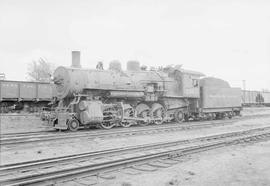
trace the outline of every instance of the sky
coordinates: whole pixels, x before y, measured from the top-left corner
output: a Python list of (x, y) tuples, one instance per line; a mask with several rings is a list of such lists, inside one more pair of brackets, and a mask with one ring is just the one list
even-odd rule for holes
[(109, 67), (109, 61), (118, 60), (122, 63), (122, 68), (125, 69), (127, 60), (138, 60), (141, 64), (149, 66), (165, 66), (171, 64), (180, 64), (186, 69), (202, 72), (206, 75), (220, 78), (226, 80), (234, 87), (243, 87), (243, 79), (246, 83), (246, 89), (253, 90), (270, 89), (270, 1), (256, 0), (222, 0), (218, 1), (194, 0), (100, 0), (6, 0), (0, 0), (0, 73), (5, 73), (7, 80), (27, 80), (27, 68), (32, 61), (42, 57), (56, 66), (71, 66), (71, 50), (81, 50), (81, 65), (86, 68), (94, 68), (98, 61), (103, 61), (105, 68)]

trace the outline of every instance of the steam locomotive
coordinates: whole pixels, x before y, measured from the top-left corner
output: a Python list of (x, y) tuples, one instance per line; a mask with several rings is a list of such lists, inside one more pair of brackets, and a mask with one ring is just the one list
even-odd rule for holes
[(80, 51), (72, 51), (72, 67), (67, 67), (59, 66), (54, 73), (54, 82), (56, 91), (56, 95), (59, 101), (54, 111), (47, 115), (46, 119), (50, 125), (57, 129), (76, 131), (81, 126), (98, 126), (102, 128), (109, 129), (115, 126), (129, 127), (132, 125), (147, 125), (151, 123), (159, 125), (164, 122), (173, 121), (180, 122), (189, 120), (210, 119), (228, 117), (230, 118), (236, 115), (240, 115), (241, 107), (241, 88), (231, 88), (227, 82), (220, 79), (212, 78), (202, 78), (204, 74), (197, 72), (183, 69), (179, 66), (171, 66), (157, 70), (151, 70), (141, 69), (139, 62), (130, 60), (127, 64), (127, 70), (123, 71), (120, 63), (116, 61), (111, 62), (108, 70), (98, 69), (90, 69), (80, 68)]

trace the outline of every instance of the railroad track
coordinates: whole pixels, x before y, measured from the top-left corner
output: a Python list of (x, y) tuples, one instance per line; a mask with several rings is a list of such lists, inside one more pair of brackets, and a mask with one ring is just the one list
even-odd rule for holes
[[(33, 135), (31, 136), (38, 135), (44, 135), (50, 133), (55, 133), (59, 132), (53, 129), (50, 129), (50, 130), (43, 131), (45, 130), (39, 131), (29, 132), (9, 133), (5, 133), (0, 135), (4, 138), (11, 137), (19, 137), (28, 136)], [(239, 117), (234, 117), (236, 118), (231, 119), (231, 121), (239, 121), (239, 120), (256, 118), (269, 117), (270, 115), (270, 114), (261, 114), (259, 115), (251, 115)], [(207, 121), (192, 121), (183, 123), (180, 125), (187, 125), (200, 122), (210, 122), (209, 120)], [(136, 125), (138, 126), (132, 126), (132, 128), (137, 127), (150, 127), (148, 126), (142, 126)], [(171, 125), (171, 123), (165, 123), (159, 126)], [(85, 129), (81, 128), (82, 130), (77, 131), (77, 133), (79, 132), (83, 132), (84, 130)], [(221, 121), (225, 121), (223, 120), (211, 120), (213, 121), (217, 121), (217, 122)], [(116, 130), (120, 128), (118, 128), (113, 128), (109, 130)], [(64, 133), (70, 131), (61, 131)], [(100, 130), (98, 129), (93, 129), (96, 130)], [(149, 125), (152, 126), (154, 125)], [(155, 124), (154, 126), (156, 126)], [(101, 130), (103, 130), (102, 128)]]
[(97, 138), (104, 138), (117, 137), (137, 135), (141, 135), (157, 133), (168, 132), (172, 132), (182, 130), (195, 129), (211, 127), (216, 126), (227, 125), (231, 124), (235, 122), (235, 120), (218, 120), (214, 121), (206, 121), (198, 123), (199, 122), (191, 122), (183, 124), (177, 124), (177, 123), (165, 125), (152, 125), (143, 127), (121, 128), (116, 128), (109, 130), (100, 130), (84, 131), (73, 133), (75, 132), (68, 132), (60, 133), (62, 132), (44, 133), (31, 133), (27, 135), (22, 134), (18, 136), (8, 135), (7, 136), (3, 135), (0, 140), (0, 145), (5, 146), (11, 146), (23, 144), (31, 144), (41, 142), (45, 142), (59, 140), (63, 140), (77, 138), (87, 138), (92, 139)]
[(32, 145), (41, 142), (57, 141), (62, 140), (77, 138), (87, 138), (91, 139), (99, 137), (99, 138), (120, 137), (128, 135), (140, 135), (167, 132), (172, 132), (182, 130), (195, 129), (211, 127), (216, 126), (228, 125), (240, 120), (252, 118), (263, 117), (269, 117), (269, 115), (261, 115), (254, 117), (247, 116), (240, 118), (236, 118), (229, 120), (218, 120), (195, 122), (188, 122), (179, 124), (177, 123), (170, 123), (163, 125), (152, 125), (146, 126), (140, 127), (142, 126), (136, 126), (129, 128), (114, 128), (110, 130), (100, 130), (96, 129), (89, 131), (82, 130), (74, 133), (69, 131), (65, 132), (49, 131), (36, 132), (22, 133), (5, 134), (1, 135), (0, 141), (0, 145), (10, 147), (19, 145), (30, 144)]
[(58, 183), (65, 181), (76, 179), (77, 181), (86, 176), (100, 175), (105, 172), (110, 171), (128, 168), (141, 169), (137, 166), (146, 164), (155, 168), (166, 167), (166, 160), (173, 160), (173, 158), (188, 154), (194, 153), (235, 144), (261, 140), (270, 140), (270, 127), (263, 127), (248, 130), (219, 134), (197, 138), (187, 140), (173, 141), (168, 141), (160, 143), (157, 143), (106, 150), (66, 156), (33, 161), (11, 164), (0, 166), (0, 185), (7, 185), (11, 186), (16, 185), (20, 185), (39, 184), (44, 185)]
[[(46, 135), (49, 133), (55, 133), (59, 132), (53, 129), (50, 129), (50, 130), (43, 131), (45, 130), (40, 131), (28, 132), (11, 133), (7, 133), (1, 134), (2, 138), (15, 137), (24, 137), (32, 135), (30, 136)], [(270, 114), (262, 114), (260, 115), (251, 115), (239, 117), (234, 117), (236, 118), (231, 119), (231, 121), (237, 121), (245, 119), (257, 118), (268, 117), (270, 116)], [(192, 121), (184, 123), (180, 124), (182, 125), (189, 125), (194, 123), (203, 122), (211, 122), (209, 121)], [(132, 128), (137, 127), (150, 127), (148, 126), (142, 126), (136, 125), (138, 126), (132, 126)], [(159, 126), (171, 125), (171, 123), (165, 123)], [(85, 129), (81, 128), (82, 130), (77, 131), (77, 133), (80, 132), (84, 132), (84, 130)], [(211, 120), (213, 121), (217, 121), (217, 122), (221, 121), (225, 121), (223, 120)], [(118, 128), (113, 128), (109, 130), (116, 130), (120, 128)], [(69, 131), (62, 131), (63, 133), (67, 132), (71, 132)], [(94, 129), (95, 131), (99, 129)], [(149, 125), (152, 126), (154, 125)], [(156, 126), (155, 124), (154, 126)], [(101, 130), (103, 130), (102, 128)]]

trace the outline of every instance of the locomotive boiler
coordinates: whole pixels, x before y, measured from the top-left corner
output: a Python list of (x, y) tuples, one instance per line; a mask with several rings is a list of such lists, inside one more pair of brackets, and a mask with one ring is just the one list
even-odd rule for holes
[[(56, 92), (59, 102), (54, 112), (49, 118), (49, 123), (53, 125), (56, 129), (68, 129), (75, 132), (81, 126), (99, 126), (106, 129), (109, 129), (115, 126), (119, 126), (128, 127), (132, 125), (146, 125), (153, 123), (158, 125), (164, 122), (174, 120), (181, 123), (184, 120), (195, 119), (205, 117), (215, 117), (215, 108), (204, 113), (202, 112), (200, 95), (202, 95), (200, 84), (199, 86), (200, 77), (204, 76), (202, 73), (183, 69), (179, 66), (165, 68), (158, 70), (151, 70), (141, 69), (139, 62), (130, 60), (127, 64), (127, 69), (123, 70), (120, 63), (116, 61), (111, 62), (109, 69), (89, 69), (81, 68), (80, 61), (80, 52), (74, 51), (72, 54), (72, 67), (58, 67), (55, 71), (53, 80), (56, 88)], [(228, 110), (223, 110), (224, 113), (233, 114), (233, 107)]]

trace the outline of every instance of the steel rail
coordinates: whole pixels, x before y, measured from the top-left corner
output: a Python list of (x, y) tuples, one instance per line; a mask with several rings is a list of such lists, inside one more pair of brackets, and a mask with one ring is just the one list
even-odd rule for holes
[[(164, 124), (160, 125), (156, 125), (152, 124), (146, 126), (142, 126), (138, 125), (130, 127), (131, 128), (116, 127), (109, 130), (103, 129), (98, 129), (98, 128), (91, 131), (85, 131), (82, 127), (82, 130), (79, 129), (78, 131), (74, 133), (75, 132), (65, 131), (61, 131), (60, 135), (81, 133), (86, 133), (100, 131), (106, 131), (121, 130), (125, 130), (135, 128), (140, 128), (165, 127), (169, 125), (179, 125), (184, 126), (192, 124), (195, 124), (199, 122), (202, 123), (212, 122), (227, 121), (225, 120), (213, 120), (209, 121), (193, 121), (180, 123), (180, 124), (175, 122), (171, 122)], [(59, 133), (60, 132), (53, 129), (51, 130), (45, 131), (29, 132), (11, 133), (1, 134), (2, 138), (13, 138), (22, 137), (27, 136), (25, 137), (32, 136), (44, 136), (48, 134), (52, 134)], [(243, 119), (244, 117), (240, 118), (234, 118), (229, 121), (236, 121), (240, 119)]]
[[(29, 132), (7, 133), (2, 133), (1, 136), (2, 138), (19, 137), (27, 136), (31, 135), (35, 136), (36, 135), (44, 135), (57, 133), (59, 132), (53, 129), (49, 129), (51, 130), (46, 130)], [(202, 122), (225, 121), (223, 120), (204, 120), (200, 121), (194, 121), (184, 122), (180, 124), (179, 123), (177, 124), (174, 122), (170, 122), (160, 125), (153, 125), (143, 126), (135, 125), (137, 126), (132, 126), (132, 128), (149, 127), (157, 127), (169, 125), (174, 125), (172, 124), (179, 125), (188, 125), (194, 123)], [(270, 114), (261, 114), (259, 115), (250, 115), (238, 117), (232, 118), (231, 121), (236, 121), (246, 119), (255, 118), (268, 117), (270, 116)], [(81, 133), (88, 132), (90, 131), (86, 131), (81, 128), (82, 130), (77, 131), (77, 133)], [(124, 129), (126, 128), (113, 128), (109, 130), (119, 130)], [(64, 135), (65, 134), (70, 132), (68, 130), (67, 132), (63, 131)], [(94, 131), (99, 130), (99, 129), (94, 129)], [(105, 129), (100, 129), (102, 130), (107, 130)], [(74, 133), (75, 132), (71, 132), (69, 133)]]
[[(1, 134), (2, 139), (10, 138), (25, 137), (33, 137), (44, 136), (49, 134), (52, 135), (56, 133), (59, 134), (59, 132), (53, 129), (49, 129), (51, 130), (41, 131), (26, 132), (12, 133), (5, 133)], [(184, 126), (200, 122), (200, 123), (205, 122), (214, 122), (225, 121), (223, 120), (203, 120), (201, 121), (193, 121), (181, 123), (181, 124), (173, 122), (169, 122), (162, 125), (153, 125), (143, 126), (135, 125), (137, 126), (132, 126), (132, 128), (139, 128), (144, 127), (142, 128), (151, 127), (160, 127), (170, 125), (180, 125)], [(262, 114), (260, 115), (251, 115), (233, 118), (232, 117), (231, 121), (238, 121), (238, 120), (262, 117), (269, 117), (270, 115), (270, 114)], [(85, 131), (82, 127), (82, 130), (77, 131), (77, 133), (89, 133), (89, 131)], [(111, 131), (114, 130), (126, 130), (126, 128), (113, 128), (109, 130)], [(63, 131), (63, 135), (71, 133), (75, 133), (73, 132), (67, 131)], [(99, 130), (100, 129), (94, 129), (92, 132)], [(102, 128), (103, 132), (105, 129), (103, 130)]]
[(163, 132), (171, 132), (181, 130), (186, 130), (195, 128), (200, 128), (230, 124), (237, 121), (242, 118), (235, 118), (230, 120), (220, 120), (204, 121), (199, 123), (197, 122), (191, 122), (183, 124), (172, 123), (165, 125), (152, 125), (143, 127), (139, 126), (134, 127), (130, 128), (116, 128), (106, 131), (102, 130), (86, 131), (82, 131), (77, 133), (71, 132), (67, 132), (61, 133), (54, 131), (52, 135), (52, 133), (37, 134), (33, 136), (15, 137), (4, 137), (0, 138), (0, 145), (5, 146), (3, 145), (9, 146), (23, 144), (32, 143), (30, 144), (41, 142), (47, 142), (55, 140), (60, 140), (71, 139), (76, 137), (91, 138), (101, 137), (103, 138), (108, 137), (112, 137), (129, 135), (133, 135), (146, 134), (158, 132), (162, 133)]
[[(170, 146), (181, 144), (189, 143), (199, 141), (215, 139), (217, 138), (230, 137), (244, 133), (247, 133), (257, 131), (266, 130), (270, 129), (270, 127), (266, 127), (262, 128), (256, 128), (244, 131), (238, 131), (229, 133), (225, 133), (213, 135), (209, 135), (207, 136), (190, 139), (166, 142), (148, 144), (146, 145), (141, 145), (133, 147), (114, 148), (106, 150), (92, 152), (76, 154), (77, 155), (71, 155), (53, 158), (46, 159), (42, 161), (42, 164), (54, 163), (58, 163), (64, 160), (64, 161), (69, 160), (73, 160), (79, 158), (83, 158), (87, 157), (88, 158), (91, 156), (102, 155), (111, 154), (115, 152), (119, 153), (122, 151), (128, 151), (142, 149), (140, 148), (158, 147), (162, 145), (172, 145)], [(0, 166), (0, 171), (6, 171), (12, 169), (24, 168), (38, 164), (39, 165), (41, 164), (40, 160), (36, 160), (32, 161), (25, 162), (19, 163), (17, 163), (5, 165)]]
[[(149, 154), (142, 153), (134, 157), (121, 157), (114, 160), (107, 159), (107, 161), (103, 162), (96, 163), (79, 166), (75, 166), (70, 169), (56, 170), (56, 171), (34, 174), (29, 176), (25, 176), (3, 180), (0, 181), (0, 184), (7, 185), (22, 185), (50, 180), (56, 180), (60, 178), (65, 178), (76, 175), (80, 175), (87, 172), (87, 174), (110, 168), (120, 165), (125, 165), (128, 163), (136, 163), (139, 161), (144, 161), (149, 160), (149, 158), (159, 158), (163, 156), (175, 155), (172, 153), (179, 153), (178, 151), (184, 152), (196, 149), (199, 150), (203, 147), (209, 148), (214, 145), (214, 147), (234, 142), (237, 140), (253, 140), (259, 136), (267, 135), (267, 137), (270, 137), (270, 127), (266, 127), (262, 128), (259, 128), (236, 132), (219, 134), (211, 136), (194, 139), (178, 141), (161, 143), (151, 144), (128, 148), (122, 148), (115, 150), (113, 154), (123, 154), (124, 151), (137, 155), (132, 151), (137, 150), (138, 152), (150, 150)], [(39, 166), (42, 164), (48, 165), (48, 160), (42, 161), (35, 161), (23, 163), (19, 165), (13, 165), (1, 166), (0, 172), (14, 170), (18, 170), (19, 167), (23, 168), (30, 167)], [(107, 150), (107, 151), (91, 153), (90, 156), (105, 156), (104, 159), (106, 160), (106, 155), (112, 155), (112, 150)], [(61, 158), (55, 158), (49, 160), (51, 164), (55, 164), (55, 162), (61, 161)], [(63, 161), (70, 161), (73, 159), (70, 157), (64, 157)], [(183, 147), (183, 143), (188, 147)], [(200, 143), (195, 145), (194, 144), (195, 142)], [(157, 151), (150, 152), (154, 149)], [(212, 139), (215, 142), (211, 142)]]
[(30, 136), (16, 137), (1, 137), (0, 141), (0, 145), (4, 146), (5, 145), (14, 145), (31, 143), (36, 142), (43, 142), (55, 140), (62, 140), (75, 138), (80, 137), (89, 138), (119, 136), (132, 135), (136, 135), (146, 133), (165, 132), (183, 130), (191, 129), (196, 128), (200, 128), (230, 124), (236, 121), (234, 120), (220, 120), (216, 121), (206, 122), (200, 123), (194, 122), (186, 124), (177, 124), (163, 125), (165, 126), (159, 125), (155, 125), (143, 127), (126, 128), (122, 128), (105, 131), (103, 130), (74, 133), (75, 132), (62, 133), (46, 134)]

